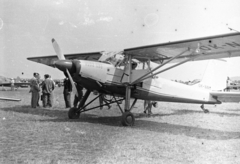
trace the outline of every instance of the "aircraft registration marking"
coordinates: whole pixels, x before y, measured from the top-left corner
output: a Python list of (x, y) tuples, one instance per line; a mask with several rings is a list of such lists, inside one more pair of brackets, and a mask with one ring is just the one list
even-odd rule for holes
[(202, 50), (206, 50), (204, 51), (209, 50), (215, 50), (219, 49), (232, 48), (240, 48), (240, 43), (232, 42), (228, 42), (230, 43), (226, 43), (222, 45), (211, 44), (202, 46), (200, 46), (201, 51)]
[(201, 88), (207, 89), (211, 89), (211, 86), (201, 84), (197, 85)]
[(89, 62), (90, 63), (86, 63), (86, 66), (90, 67), (101, 68), (102, 69), (103, 68), (102, 64), (97, 63), (93, 63)]

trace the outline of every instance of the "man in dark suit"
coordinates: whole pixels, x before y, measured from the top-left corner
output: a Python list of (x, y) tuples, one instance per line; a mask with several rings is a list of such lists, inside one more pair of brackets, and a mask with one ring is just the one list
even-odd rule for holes
[(51, 80), (48, 74), (45, 74), (44, 77), (45, 79), (42, 84), (42, 90), (43, 96), (42, 94), (43, 107), (48, 107), (46, 106), (52, 107), (53, 105), (53, 91), (55, 87), (54, 84), (53, 80)]
[(65, 78), (64, 81), (64, 90), (63, 91), (64, 97), (66, 108), (71, 108), (71, 98), (72, 86), (70, 81), (69, 78)]

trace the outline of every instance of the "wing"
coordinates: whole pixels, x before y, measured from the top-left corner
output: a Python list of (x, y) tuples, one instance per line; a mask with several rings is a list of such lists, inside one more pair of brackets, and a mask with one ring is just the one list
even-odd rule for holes
[[(92, 52), (88, 53), (80, 53), (68, 54), (64, 55), (66, 59), (71, 60), (75, 59), (82, 60), (90, 60), (94, 61), (98, 60), (101, 56), (102, 55), (101, 52)], [(57, 56), (58, 55), (55, 55), (51, 56), (47, 56), (31, 57), (27, 58), (27, 59), (35, 62), (40, 63), (53, 67), (55, 67), (54, 65), (55, 61), (59, 60)]]
[(0, 86), (10, 87), (11, 85), (11, 83), (0, 83)]
[[(14, 85), (15, 87), (19, 87), (23, 86), (30, 85), (30, 83), (20, 82), (15, 82)], [(11, 83), (0, 83), (0, 86), (10, 87), (11, 85)]]
[[(163, 60), (167, 60), (185, 51), (187, 51), (176, 59), (181, 60), (194, 57), (194, 61), (195, 60), (203, 60), (221, 58), (233, 57), (240, 56), (240, 33), (231, 33), (229, 34), (221, 35), (201, 38), (172, 42), (146, 46), (127, 49), (123, 51), (118, 51), (128, 55), (132, 55), (132, 57), (140, 61), (145, 61), (149, 59), (153, 61), (158, 61), (162, 62)], [(106, 55), (104, 52), (91, 52), (87, 53), (82, 53), (68, 54), (64, 55), (66, 59), (73, 60), (73, 59), (86, 60), (92, 60), (94, 61), (99, 60), (102, 55)], [(32, 57), (27, 58), (27, 59), (35, 62), (44, 64), (49, 66), (54, 67), (54, 62), (58, 60), (57, 56), (56, 55), (52, 56), (48, 56)], [(117, 53), (113, 52), (110, 56), (113, 56)], [(108, 59), (110, 57), (107, 54)], [(196, 56), (199, 58), (195, 58)]]
[(219, 101), (224, 102), (240, 102), (240, 92), (210, 92), (210, 94), (218, 99)]
[(139, 60), (143, 60), (150, 59), (153, 61), (160, 61), (167, 60), (185, 51), (187, 51), (177, 58), (179, 60), (193, 57), (200, 56), (193, 60), (203, 60), (220, 58), (224, 58), (240, 56), (240, 33), (231, 33), (229, 34), (199, 38), (166, 43), (133, 48), (125, 49), (125, 54), (131, 54), (135, 58)]

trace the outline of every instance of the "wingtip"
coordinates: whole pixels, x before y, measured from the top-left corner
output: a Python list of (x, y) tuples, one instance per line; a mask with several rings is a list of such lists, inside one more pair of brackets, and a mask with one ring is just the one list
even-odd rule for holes
[(54, 40), (56, 39), (52, 38), (52, 43), (56, 41)]

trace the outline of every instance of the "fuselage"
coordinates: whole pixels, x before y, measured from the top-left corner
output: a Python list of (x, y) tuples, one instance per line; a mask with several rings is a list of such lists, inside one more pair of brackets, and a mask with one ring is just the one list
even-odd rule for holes
[[(146, 100), (160, 101), (177, 102), (189, 103), (210, 104), (219, 104), (220, 102), (215, 99), (208, 91), (194, 86), (190, 86), (165, 79), (158, 76), (153, 77), (145, 80), (131, 87), (131, 97), (134, 98)], [(119, 67), (115, 67), (111, 64), (89, 61), (80, 61), (81, 69), (79, 73), (81, 76), (81, 84), (86, 88), (92, 90), (98, 90), (99, 92), (103, 92), (116, 95), (125, 96), (125, 84), (129, 75), (127, 73), (127, 68), (125, 69)], [(138, 70), (131, 70), (131, 81), (135, 80), (149, 71), (146, 69), (142, 69)]]

